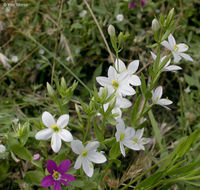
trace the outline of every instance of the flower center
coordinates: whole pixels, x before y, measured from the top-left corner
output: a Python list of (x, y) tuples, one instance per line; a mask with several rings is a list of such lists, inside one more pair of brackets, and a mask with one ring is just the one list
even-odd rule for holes
[(87, 150), (83, 150), (85, 151), (82, 151), (81, 155), (84, 157), (87, 156), (88, 151)]
[(53, 132), (57, 132), (61, 129), (57, 126), (59, 125), (51, 125), (51, 128), (55, 131)]
[(58, 172), (54, 170), (53, 171), (53, 176), (54, 180), (60, 180), (61, 174)]
[(114, 89), (117, 89), (119, 85), (118, 81), (114, 80), (112, 80), (112, 87), (113, 85)]
[(179, 49), (177, 45), (174, 45), (174, 51), (177, 52), (178, 52), (178, 48)]
[(138, 138), (134, 138), (133, 140), (136, 144), (138, 142)]
[(120, 141), (122, 141), (125, 137), (125, 133), (121, 133), (120, 136)]
[(159, 99), (158, 95), (155, 99), (155, 100), (157, 103)]

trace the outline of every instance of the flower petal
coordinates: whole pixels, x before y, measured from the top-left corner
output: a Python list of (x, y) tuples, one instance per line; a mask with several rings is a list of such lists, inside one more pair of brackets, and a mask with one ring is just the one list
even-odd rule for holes
[(79, 155), (75, 163), (74, 167), (75, 169), (79, 169), (81, 167), (82, 161), (82, 157), (83, 156)]
[(175, 39), (171, 33), (168, 37), (168, 40), (171, 47), (172, 49), (176, 44), (176, 43)]
[(117, 97), (116, 102), (116, 106), (120, 108), (129, 108), (132, 104), (128, 99), (120, 97)]
[(60, 150), (61, 146), (61, 139), (58, 133), (53, 133), (51, 141), (51, 146), (54, 152), (56, 153)]
[(122, 119), (118, 119), (117, 122), (116, 128), (118, 132), (124, 132), (125, 130), (125, 125), (123, 120)]
[(112, 85), (110, 79), (106, 77), (96, 77), (96, 81), (102, 86), (107, 86)]
[(163, 71), (175, 71), (183, 69), (182, 68), (178, 66), (174, 65), (169, 66), (165, 67), (164, 67)]
[(142, 144), (147, 144), (152, 141), (151, 140), (150, 138), (142, 138), (141, 141)]
[(141, 149), (140, 145), (136, 143), (133, 141), (133, 148), (131, 149), (136, 150), (141, 150)]
[(160, 44), (162, 45), (166, 48), (170, 50), (172, 50), (171, 46), (170, 45), (167, 41), (164, 41)]
[(129, 95), (127, 96), (131, 95), (130, 96), (135, 94), (136, 92), (131, 86), (127, 85), (122, 85), (120, 89), (120, 91), (124, 96)]
[(123, 156), (125, 157), (125, 150), (122, 142), (120, 142), (120, 150)]
[(84, 148), (84, 147), (81, 141), (79, 140), (73, 140), (71, 143), (71, 147), (74, 153), (79, 154), (81, 154)]
[(157, 57), (152, 51), (150, 52), (153, 59), (156, 60), (156, 56)]
[(106, 157), (101, 153), (99, 152), (93, 151), (89, 151), (87, 157), (91, 162), (98, 163), (103, 163), (107, 161)]
[(178, 52), (184, 52), (188, 50), (189, 48), (186, 44), (182, 43), (181, 43), (177, 45), (178, 47)]
[(134, 138), (141, 139), (142, 136), (144, 132), (144, 128), (137, 130), (135, 134)]
[(46, 176), (45, 176), (40, 184), (40, 186), (44, 187), (48, 187), (53, 185), (54, 183), (53, 177), (50, 175)]
[(50, 174), (53, 174), (53, 170), (56, 170), (57, 172), (57, 167), (56, 163), (52, 160), (48, 160), (47, 163), (47, 169)]
[(174, 62), (177, 63), (181, 60), (181, 57), (180, 56), (182, 53), (179, 54), (172, 52), (174, 58)]
[(57, 124), (59, 128), (63, 128), (66, 127), (69, 121), (69, 115), (67, 114), (63, 114), (65, 115), (62, 115), (58, 118), (57, 123)]
[(99, 142), (97, 141), (92, 141), (94, 142), (90, 142), (86, 145), (85, 150), (89, 151), (96, 150), (99, 146)]
[(36, 133), (35, 138), (38, 140), (47, 140), (52, 136), (53, 132), (54, 131), (50, 128), (46, 129), (44, 129)]
[(127, 127), (125, 131), (126, 137), (129, 139), (133, 139), (133, 138), (135, 134), (135, 130), (131, 127)]
[(60, 129), (60, 131), (58, 133), (59, 137), (64, 141), (67, 142), (71, 142), (73, 140), (73, 136), (72, 135), (68, 130), (64, 129)]
[(108, 70), (108, 78), (110, 79), (114, 79), (112, 80), (116, 79), (117, 75), (117, 73), (114, 67), (112, 66), (110, 66)]
[(61, 185), (59, 181), (55, 181), (54, 184), (54, 190), (61, 190)]
[(157, 104), (165, 106), (165, 105), (169, 105), (173, 103), (171, 100), (165, 99), (161, 99), (159, 100), (158, 100)]
[(163, 89), (162, 86), (158, 86), (155, 90), (155, 93), (156, 97), (159, 97), (159, 100), (161, 98), (163, 93)]
[(126, 70), (126, 67), (123, 61), (119, 59), (118, 60), (117, 62), (117, 58), (115, 61), (115, 69), (120, 73)]
[(86, 158), (82, 158), (82, 161), (83, 169), (85, 173), (88, 177), (92, 177), (94, 171), (93, 164)]
[(135, 73), (137, 70), (139, 66), (139, 60), (135, 60), (131, 62), (128, 66), (128, 72), (131, 74)]
[(184, 53), (180, 53), (180, 57), (181, 56), (186, 60), (194, 62), (192, 61), (194, 61), (190, 55)]
[(53, 117), (49, 112), (45, 111), (42, 115), (42, 120), (45, 126), (49, 128), (53, 125), (57, 124), (56, 123)]
[(70, 161), (68, 158), (67, 160), (63, 160), (59, 165), (58, 167), (58, 171), (60, 174), (64, 174), (65, 173), (69, 170), (70, 166)]
[(139, 77), (136, 75), (131, 75), (129, 79), (129, 83), (133, 85), (134, 86), (140, 86), (141, 85), (141, 81)]
[(61, 177), (60, 182), (66, 185), (66, 186), (70, 186), (71, 185), (66, 182), (68, 182), (77, 180), (75, 178), (75, 177), (69, 174), (63, 174)]

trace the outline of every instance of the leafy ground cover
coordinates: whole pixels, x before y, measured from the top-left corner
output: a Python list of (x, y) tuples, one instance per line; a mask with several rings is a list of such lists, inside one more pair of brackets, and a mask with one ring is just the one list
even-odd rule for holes
[(138, 0), (111, 0), (103, 1), (88, 0), (39, 1), (0, 1), (0, 137), (0, 189), (69, 189), (124, 189), (195, 190), (199, 189), (200, 169), (200, 80), (199, 51), (200, 39), (199, 34), (200, 2), (196, 0), (156, 1), (148, 0), (144, 1)]

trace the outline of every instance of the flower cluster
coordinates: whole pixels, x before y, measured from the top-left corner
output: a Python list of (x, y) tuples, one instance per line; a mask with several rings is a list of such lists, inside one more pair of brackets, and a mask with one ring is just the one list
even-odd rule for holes
[(144, 0), (137, 2), (137, 0), (130, 0), (129, 7), (130, 8), (137, 8), (139, 5), (139, 3), (142, 7), (146, 5), (146, 1)]

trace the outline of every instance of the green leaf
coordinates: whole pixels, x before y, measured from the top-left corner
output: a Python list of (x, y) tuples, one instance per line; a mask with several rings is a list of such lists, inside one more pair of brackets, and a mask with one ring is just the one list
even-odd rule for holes
[(13, 152), (15, 154), (22, 159), (23, 159), (27, 161), (31, 161), (32, 157), (31, 152), (27, 149), (21, 145), (17, 144), (13, 146), (12, 145), (11, 149)]
[(112, 147), (109, 153), (109, 157), (112, 159), (116, 159), (121, 153), (119, 144), (117, 141)]
[(36, 170), (34, 171), (30, 171), (26, 172), (25, 179), (24, 177), (25, 181), (27, 181), (29, 183), (37, 185), (41, 185), (40, 184), (42, 180), (45, 176), (44, 175), (41, 171)]
[(84, 182), (80, 180), (75, 180), (77, 181), (73, 181), (69, 182), (72, 186), (81, 188), (82, 187), (84, 186)]

